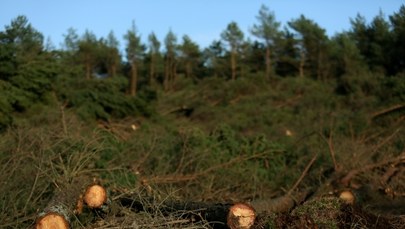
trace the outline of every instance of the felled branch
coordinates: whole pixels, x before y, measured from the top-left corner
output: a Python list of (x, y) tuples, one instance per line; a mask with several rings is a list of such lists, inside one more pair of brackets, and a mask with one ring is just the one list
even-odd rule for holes
[(405, 161), (405, 152), (403, 152), (400, 156), (392, 158), (387, 159), (382, 161), (378, 163), (367, 165), (357, 169), (354, 169), (348, 172), (340, 181), (343, 185), (347, 187), (350, 183), (353, 178), (361, 173), (372, 170), (376, 168), (377, 168), (390, 165), (391, 164), (397, 164)]
[(397, 104), (395, 105), (394, 105), (390, 107), (384, 109), (373, 113), (372, 115), (371, 113), (371, 118), (373, 119), (386, 114), (403, 109), (405, 108), (405, 104)]

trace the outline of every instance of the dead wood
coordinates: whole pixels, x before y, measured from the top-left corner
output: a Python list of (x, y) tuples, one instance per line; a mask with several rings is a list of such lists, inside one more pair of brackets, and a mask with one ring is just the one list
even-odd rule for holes
[(254, 223), (256, 218), (256, 214), (254, 209), (251, 206), (244, 203), (237, 203), (230, 207), (227, 218), (227, 224), (230, 229), (247, 229), (251, 228)]
[(60, 186), (59, 188), (43, 212), (40, 213), (36, 222), (36, 229), (45, 228), (69, 228), (70, 222), (71, 217), (73, 213), (77, 203), (77, 199), (80, 195), (82, 189), (77, 187), (77, 183)]
[(393, 158), (389, 158), (380, 162), (374, 164), (370, 164), (362, 167), (360, 168), (353, 169), (346, 174), (341, 180), (340, 178), (340, 183), (347, 187), (348, 187), (352, 179), (356, 176), (362, 173), (373, 170), (373, 169), (386, 166), (395, 165), (402, 162), (405, 162), (405, 153), (404, 151), (401, 155)]
[(382, 110), (375, 112), (371, 114), (371, 119), (374, 119), (381, 116), (388, 114), (392, 112), (398, 111), (405, 108), (405, 104), (397, 104), (392, 106), (391, 106)]
[(103, 204), (105, 204), (107, 201), (107, 193), (105, 189), (105, 188), (100, 185), (96, 184), (92, 185), (90, 185), (86, 190), (84, 195), (83, 200), (90, 208), (95, 209), (101, 208)]
[(185, 182), (193, 180), (195, 180), (200, 177), (208, 174), (217, 170), (232, 166), (239, 163), (250, 160), (255, 159), (262, 158), (266, 156), (267, 152), (263, 153), (258, 153), (251, 155), (242, 155), (234, 158), (226, 162), (214, 165), (204, 170), (198, 172), (187, 174), (178, 174), (160, 175), (152, 177), (147, 178), (147, 177), (142, 178), (142, 182), (146, 184), (157, 184), (178, 183)]
[(304, 192), (298, 193), (294, 195), (288, 194), (275, 198), (271, 199), (265, 199), (255, 200), (250, 203), (253, 208), (260, 214), (273, 213), (284, 213), (288, 212), (296, 206), (300, 204), (305, 201), (311, 192), (310, 191), (306, 191)]
[(39, 214), (35, 224), (35, 229), (50, 228), (67, 229), (71, 223), (71, 219), (74, 214), (81, 214), (83, 211), (83, 204), (91, 209), (97, 209), (107, 202), (107, 192), (102, 186), (95, 184), (88, 185), (84, 193), (82, 188), (86, 186), (87, 181), (79, 180), (81, 181), (75, 181), (71, 183), (59, 186), (58, 189), (45, 209)]
[(68, 229), (69, 227), (69, 222), (65, 217), (65, 216), (55, 212), (49, 212), (38, 219), (35, 228), (38, 229), (46, 229), (50, 228), (63, 229)]
[(158, 212), (166, 216), (176, 214), (182, 218), (187, 219), (191, 222), (195, 222), (204, 221), (209, 223), (214, 228), (248, 229), (254, 225), (256, 219), (257, 213), (256, 209), (250, 203), (221, 203), (201, 202), (185, 201), (167, 200), (161, 201), (151, 198), (135, 196), (121, 196), (115, 200), (121, 204), (121, 206), (129, 208), (136, 212), (142, 211), (149, 212)]

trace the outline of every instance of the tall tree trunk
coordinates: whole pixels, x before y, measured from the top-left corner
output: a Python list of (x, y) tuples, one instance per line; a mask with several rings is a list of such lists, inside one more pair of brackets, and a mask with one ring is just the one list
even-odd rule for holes
[(236, 78), (236, 53), (237, 52), (233, 51), (231, 53), (231, 68), (232, 80), (235, 80)]
[(155, 57), (156, 59), (155, 54), (151, 53), (150, 71), (149, 74), (149, 85), (151, 86), (153, 83), (155, 76), (155, 60), (156, 62)]
[(165, 73), (164, 80), (163, 84), (165, 92), (166, 91), (168, 91), (169, 87), (169, 83), (171, 71), (171, 65), (170, 61), (171, 62), (169, 57), (167, 57), (165, 63)]
[(170, 89), (173, 89), (173, 86), (176, 80), (177, 76), (177, 65), (176, 60), (175, 62), (173, 58), (171, 64), (171, 77), (168, 79), (170, 79), (169, 84)]
[(320, 50), (318, 51), (317, 66), (317, 80), (319, 80), (319, 81), (323, 79), (322, 72), (322, 54)]
[(110, 68), (109, 73), (109, 77), (115, 77), (116, 75), (116, 68), (117, 68), (115, 63), (112, 63), (109, 68)]
[(266, 48), (266, 55), (265, 59), (266, 69), (266, 76), (269, 80), (271, 76), (271, 53), (270, 48), (268, 45)]
[(186, 66), (186, 78), (190, 78), (192, 75), (192, 63), (189, 61), (187, 61)]
[(135, 62), (132, 62), (131, 65), (131, 70), (130, 87), (130, 94), (131, 96), (135, 96), (137, 92), (137, 66)]
[(91, 79), (91, 63), (88, 61), (86, 61), (85, 65), (86, 79), (89, 79), (87, 80)]
[(301, 56), (300, 60), (299, 71), (299, 75), (300, 77), (304, 77), (304, 69), (306, 58), (305, 54), (302, 50), (300, 53), (300, 58)]

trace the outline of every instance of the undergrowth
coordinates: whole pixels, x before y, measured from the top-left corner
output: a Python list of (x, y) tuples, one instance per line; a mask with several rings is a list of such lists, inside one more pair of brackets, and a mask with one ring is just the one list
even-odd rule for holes
[[(144, 92), (144, 98), (108, 97), (107, 93), (122, 90), (120, 78), (113, 82), (94, 82), (92, 93), (85, 87), (72, 94), (63, 91), (47, 105), (32, 106), (26, 113), (14, 117), (14, 124), (1, 134), (0, 143), (0, 194), (0, 220), (5, 228), (20, 228), (32, 225), (39, 211), (45, 208), (54, 194), (62, 185), (83, 177), (98, 179), (110, 189), (132, 191), (147, 190), (148, 194), (164, 199), (168, 198), (198, 201), (245, 201), (270, 198), (285, 194), (292, 187), (312, 158), (317, 154), (317, 160), (298, 188), (302, 190), (321, 186), (336, 163), (342, 169), (348, 171), (363, 165), (371, 164), (402, 154), (404, 147), (404, 131), (397, 118), (382, 118), (376, 122), (369, 117), (384, 105), (379, 102), (379, 95), (368, 95), (354, 100), (349, 96), (336, 95), (334, 83), (326, 85), (311, 79), (281, 78), (268, 82), (257, 75), (230, 82), (217, 78), (207, 78), (196, 84), (184, 79), (184, 89), (180, 85), (170, 92)], [(383, 171), (373, 170), (362, 175), (364, 183), (374, 183)], [(397, 191), (404, 190), (404, 182), (399, 180), (389, 184)]]

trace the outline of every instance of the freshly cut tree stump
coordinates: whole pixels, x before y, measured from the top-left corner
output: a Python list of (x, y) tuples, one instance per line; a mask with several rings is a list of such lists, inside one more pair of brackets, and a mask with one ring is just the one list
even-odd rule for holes
[(37, 220), (36, 227), (34, 228), (39, 229), (67, 229), (69, 228), (69, 224), (65, 217), (61, 215), (58, 213), (51, 212), (46, 214)]
[(105, 204), (107, 200), (107, 193), (105, 189), (105, 188), (100, 185), (95, 184), (88, 187), (83, 198), (84, 202), (88, 205), (87, 206), (93, 209), (101, 208), (103, 204)]
[(250, 205), (243, 203), (237, 203), (230, 207), (227, 218), (227, 225), (228, 225), (230, 229), (247, 229), (251, 228), (255, 221), (256, 217), (255, 211)]

